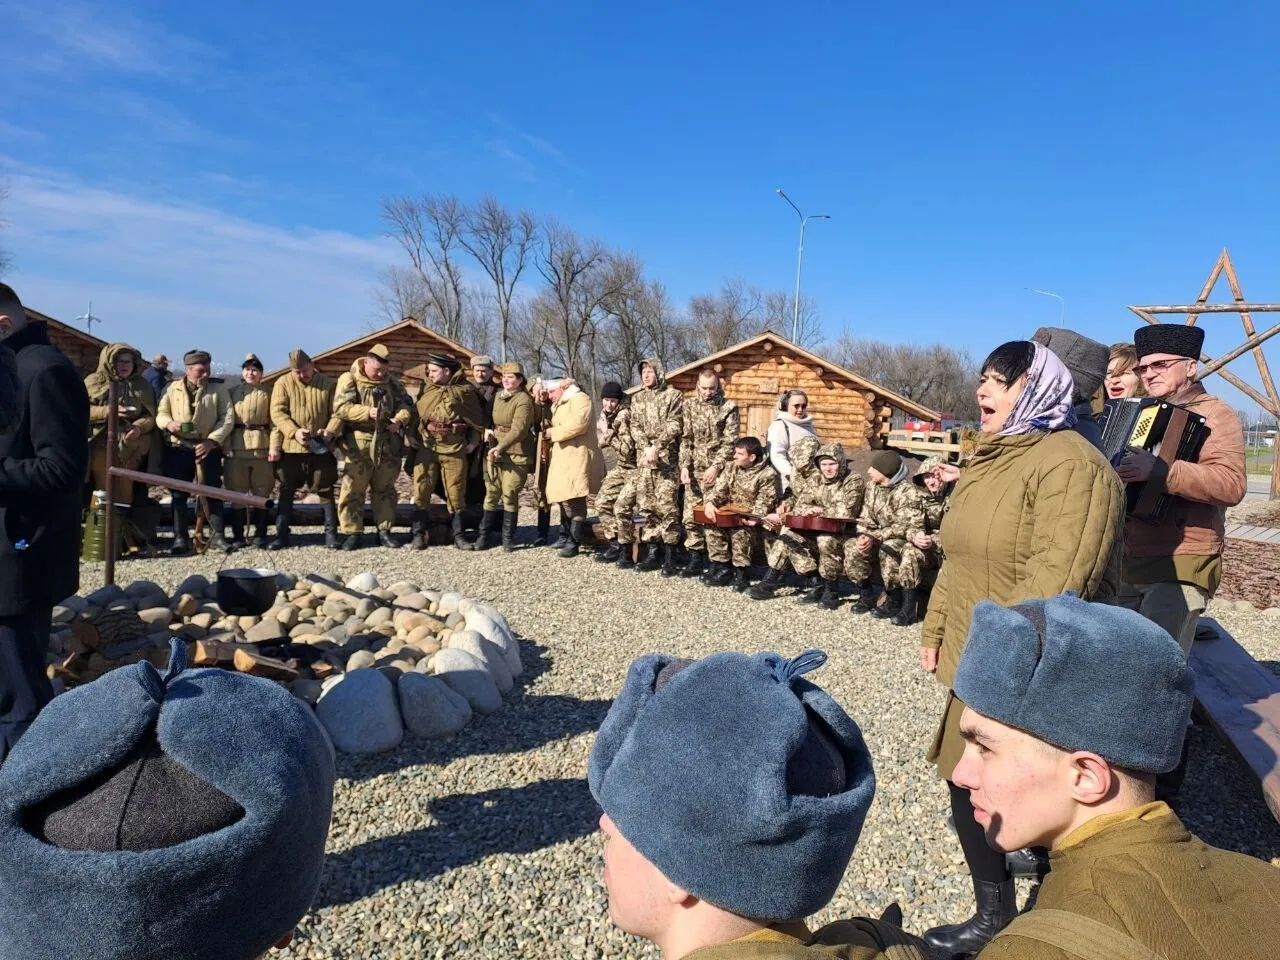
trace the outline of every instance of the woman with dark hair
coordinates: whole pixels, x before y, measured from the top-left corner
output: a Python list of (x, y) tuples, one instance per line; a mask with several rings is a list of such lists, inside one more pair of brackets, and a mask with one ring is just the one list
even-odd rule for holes
[(1107, 460), (1073, 427), (1073, 379), (1056, 354), (1036, 342), (1012, 341), (999, 346), (983, 363), (976, 392), (981, 424), (954, 490), (940, 534), (946, 553), (925, 617), (920, 655), (921, 666), (949, 689), (943, 717), (928, 756), (948, 784), (955, 825), (974, 884), (978, 911), (966, 922), (927, 930), (924, 939), (945, 954), (975, 954), (1017, 914), (1014, 884), (1004, 856), (987, 845), (966, 790), (950, 781), (965, 745), (957, 726), (964, 705), (950, 690), (976, 603), (986, 598), (1005, 606), (1036, 598), (1050, 598), (1070, 589), (1090, 600), (1118, 569), (1125, 505), (1124, 488)]

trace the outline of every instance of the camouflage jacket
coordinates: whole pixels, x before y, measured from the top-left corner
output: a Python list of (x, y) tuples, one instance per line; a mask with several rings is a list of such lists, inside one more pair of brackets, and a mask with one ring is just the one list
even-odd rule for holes
[(904, 479), (887, 488), (872, 484), (868, 485), (858, 524), (858, 532), (866, 534), (883, 543), (905, 541), (910, 531), (923, 529), (925, 524), (925, 513), (923, 503), (925, 493), (920, 486)]
[[(383, 381), (373, 381), (366, 377), (362, 369), (362, 360), (357, 358), (350, 369), (339, 377), (334, 396), (334, 417), (343, 422), (341, 447), (348, 458), (371, 459), (377, 464), (397, 460), (403, 454), (404, 440), (412, 420), (412, 401), (398, 379), (389, 373)], [(393, 421), (399, 425), (399, 432), (393, 431), (389, 425)], [(375, 406), (378, 410), (378, 417), (372, 417), (369, 410)]]
[(818, 506), (821, 502), (813, 498), (817, 496), (816, 485), (820, 482), (821, 476), (814, 460), (821, 445), (816, 436), (806, 434), (793, 445), (790, 452), (793, 470), (790, 485), (784, 497), (792, 500), (793, 504), (808, 503), (812, 506)]
[[(804, 482), (792, 510), (797, 514), (808, 514), (819, 513), (827, 518), (857, 520), (863, 506), (867, 484), (864, 477), (849, 472), (847, 458), (840, 444), (834, 443), (821, 446), (812, 458), (814, 465), (811, 479)], [(816, 464), (817, 459), (831, 457), (839, 463), (840, 468), (836, 478), (829, 480), (825, 479)]]
[(632, 434), (630, 407), (624, 404), (611, 416), (605, 413), (602, 409), (598, 416), (596, 425), (598, 442), (605, 461), (606, 470), (611, 470), (615, 468), (632, 469), (636, 467), (636, 445)]
[(737, 404), (720, 394), (708, 402), (695, 396), (684, 401), (682, 416), (683, 427), (679, 453), (679, 465), (698, 475), (713, 465), (723, 470), (732, 459), (732, 444), (739, 437), (740, 416)]
[(934, 468), (944, 464), (945, 460), (940, 457), (929, 457), (919, 464), (911, 481), (921, 491), (923, 499), (921, 503), (925, 521), (921, 527), (913, 527), (908, 530), (908, 539), (919, 533), (933, 536), (936, 548), (939, 544), (939, 535), (943, 518), (949, 506), (949, 499), (945, 494), (945, 486), (936, 494), (931, 493), (924, 485), (924, 479)]
[(772, 466), (764, 462), (743, 469), (731, 462), (718, 477), (711, 495), (711, 502), (718, 507), (733, 503), (758, 516), (766, 515), (773, 511), (779, 498), (780, 488), (779, 478)]
[(632, 438), (639, 458), (649, 446), (657, 448), (660, 467), (674, 467), (678, 461), (678, 447), (683, 428), (682, 416), (683, 396), (679, 391), (667, 384), (659, 363), (655, 360), (645, 360), (659, 374), (652, 388), (642, 387), (632, 395), (630, 421)]

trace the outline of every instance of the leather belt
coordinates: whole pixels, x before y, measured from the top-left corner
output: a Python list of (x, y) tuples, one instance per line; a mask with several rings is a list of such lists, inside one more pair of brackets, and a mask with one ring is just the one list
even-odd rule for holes
[(430, 421), (426, 424), (427, 432), (436, 435), (444, 435), (465, 432), (466, 428), (466, 423), (451, 423)]

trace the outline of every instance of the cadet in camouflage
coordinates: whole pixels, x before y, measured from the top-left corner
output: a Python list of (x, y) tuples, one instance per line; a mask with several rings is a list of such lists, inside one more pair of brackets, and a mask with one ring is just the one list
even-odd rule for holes
[[(661, 363), (655, 357), (640, 361), (637, 368), (642, 387), (632, 395), (630, 421), (637, 457), (634, 493), (638, 512), (647, 518), (641, 538), (645, 545), (637, 570), (660, 570), (665, 577), (677, 574), (675, 550), (679, 542), (678, 477), (678, 450), (683, 427), (682, 412), (683, 398), (680, 392), (667, 384)], [(620, 540), (623, 526), (628, 522), (619, 513)]]
[[(609, 545), (596, 553), (595, 560), (602, 562), (616, 562), (625, 567), (632, 565), (631, 553), (618, 539), (619, 525), (616, 513), (620, 498), (635, 470), (636, 454), (630, 423), (630, 408), (626, 405), (624, 391), (619, 383), (611, 381), (604, 384), (601, 394), (601, 409), (596, 426), (598, 442), (605, 461), (606, 473), (594, 502), (599, 520), (598, 538)], [(634, 492), (627, 497), (634, 507)]]
[[(720, 475), (705, 505), (711, 520), (716, 509), (732, 504), (757, 517), (765, 517), (773, 513), (780, 494), (780, 483), (777, 473), (765, 459), (763, 446), (757, 437), (744, 437), (734, 441), (732, 461)], [(713, 586), (732, 584), (740, 593), (749, 589), (748, 571), (754, 552), (758, 549), (761, 528), (759, 520), (750, 520), (743, 526), (727, 529), (708, 525), (705, 530), (710, 567), (704, 581)]]
[[(869, 612), (878, 618), (891, 618), (899, 613), (902, 605), (903, 575), (911, 576), (911, 569), (902, 569), (902, 558), (909, 530), (922, 528), (924, 524), (923, 489), (909, 480), (913, 461), (890, 449), (881, 449), (873, 454), (867, 472), (869, 484), (858, 524), (858, 531), (845, 550), (845, 572), (858, 591), (853, 607), (854, 613)], [(872, 574), (877, 568), (887, 593), (884, 602), (873, 610), (874, 593), (871, 583)]]
[(701, 372), (697, 382), (695, 396), (684, 402), (682, 417), (683, 428), (679, 451), (680, 481), (684, 488), (683, 524), (685, 531), (685, 546), (689, 555), (688, 562), (681, 572), (686, 577), (699, 576), (705, 568), (707, 557), (703, 527), (693, 522), (693, 508), (704, 501), (705, 492), (712, 489), (718, 477), (731, 461), (733, 445), (739, 434), (740, 416), (736, 403), (725, 398), (719, 375), (709, 367)]
[[(766, 544), (766, 558), (769, 570), (764, 579), (753, 587), (749, 594), (755, 599), (766, 599), (772, 595), (785, 576), (788, 566), (799, 575), (811, 578), (810, 588), (820, 584), (817, 575), (817, 548), (815, 540), (781, 524), (779, 519), (777, 529)], [(793, 469), (791, 486), (782, 497), (777, 512), (782, 515), (803, 505), (814, 506), (809, 498), (811, 491), (815, 491), (814, 480), (818, 470), (813, 458), (820, 446), (820, 441), (814, 435), (805, 435), (791, 448), (790, 456)]]
[(946, 463), (942, 457), (930, 457), (921, 463), (912, 478), (912, 484), (923, 492), (921, 503), (924, 521), (923, 526), (909, 526), (896, 577), (902, 589), (901, 609), (893, 618), (894, 625), (907, 626), (919, 621), (923, 614), (921, 599), (924, 587), (933, 583), (943, 558), (939, 536), (942, 520), (947, 508), (946, 483), (937, 471)]

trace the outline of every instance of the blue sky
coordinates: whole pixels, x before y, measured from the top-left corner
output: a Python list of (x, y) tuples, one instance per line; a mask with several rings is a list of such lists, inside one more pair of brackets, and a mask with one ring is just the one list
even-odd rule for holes
[[(1277, 183), (1280, 6), (1269, 3), (1133, 3), (700, 4), (361, 3), (88, 4), (0, 0), (0, 19), (26, 70), (0, 74), (0, 174), (9, 186), (0, 241), (16, 258), (10, 280), (35, 308), (72, 320), (92, 298), (102, 335), (173, 353), (197, 342), (232, 360), (251, 348), (278, 361), (295, 341), (331, 346), (369, 325), (379, 270), (397, 259), (377, 220), (381, 196), (428, 191), (495, 195), (639, 254), (679, 303), (733, 275), (765, 287), (790, 289), (794, 277), (796, 216), (773, 192), (780, 184), (807, 211), (834, 217), (809, 229), (804, 290), (818, 301), (825, 332), (963, 344), (976, 353), (1058, 318), (1059, 304), (1025, 288), (1050, 289), (1067, 299), (1067, 323), (1106, 342), (1127, 338), (1136, 324), (1125, 304), (1192, 300), (1222, 246), (1230, 246), (1248, 296), (1280, 302), (1280, 198)], [(1243, 336), (1235, 316), (1208, 319), (1210, 353), (1234, 346)]]

